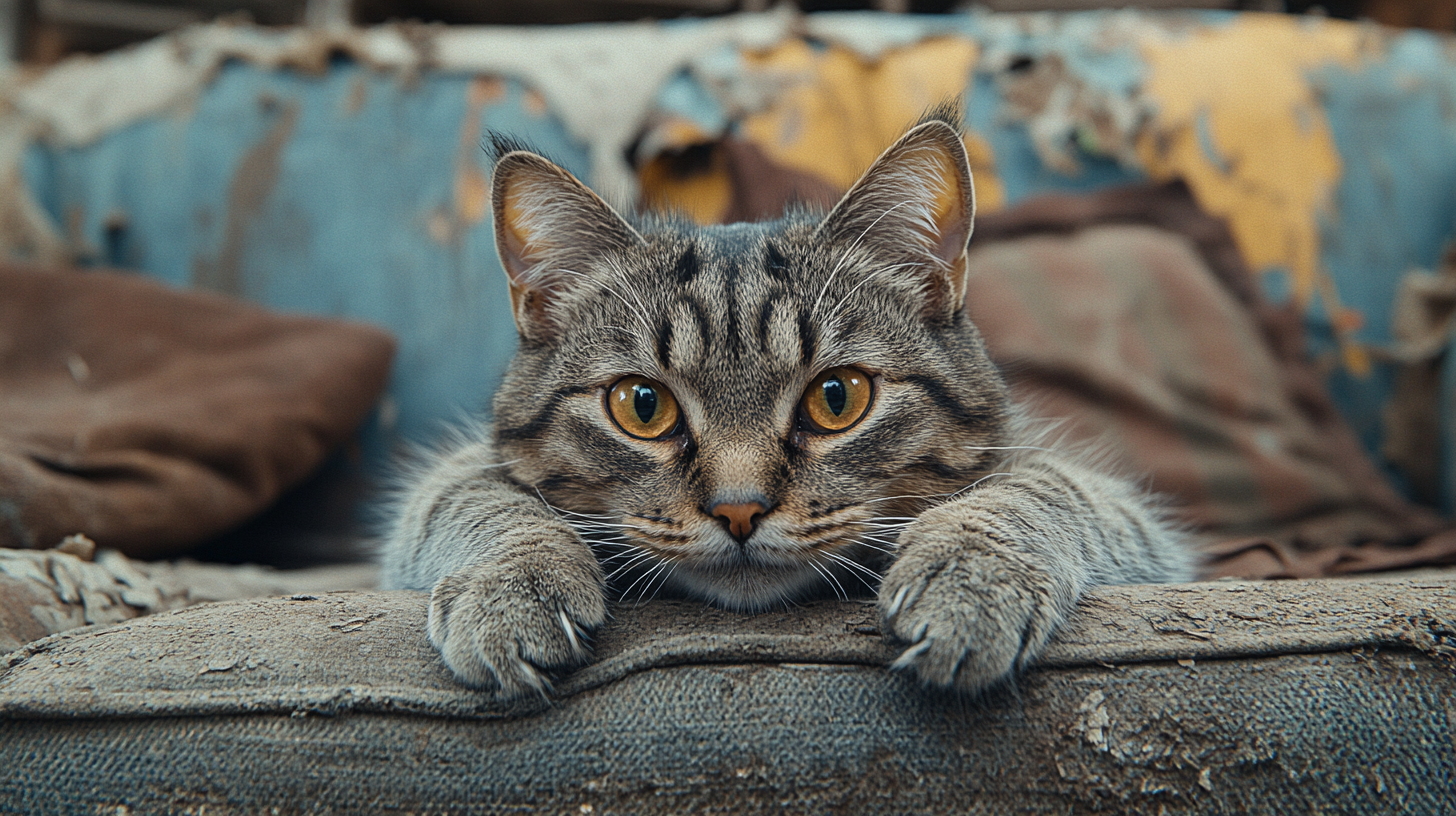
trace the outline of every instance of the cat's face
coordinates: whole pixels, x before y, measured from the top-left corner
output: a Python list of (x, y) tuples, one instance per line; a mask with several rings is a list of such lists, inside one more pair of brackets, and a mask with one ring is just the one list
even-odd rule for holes
[(1005, 390), (963, 308), (965, 247), (974, 207), (963, 149), (954, 129), (934, 120), (915, 128), (881, 158), (829, 216), (704, 228), (672, 223), (630, 225), (566, 173), (531, 153), (511, 152), (499, 161), (495, 181), (496, 229), (523, 343), (495, 402), (497, 447), (513, 478), (535, 489), (621, 570), (617, 584), (631, 596), (665, 583), (728, 607), (757, 609), (806, 593), (873, 581), (864, 565), (888, 550), (910, 513), (982, 476), (1004, 436)]

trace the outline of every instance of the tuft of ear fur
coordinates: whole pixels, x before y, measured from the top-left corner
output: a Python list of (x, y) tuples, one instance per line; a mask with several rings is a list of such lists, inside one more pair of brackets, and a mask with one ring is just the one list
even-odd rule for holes
[(817, 230), (816, 236), (846, 253), (863, 252), (891, 264), (903, 264), (901, 275), (909, 277), (925, 295), (927, 314), (947, 316), (963, 306), (966, 287), (966, 249), (974, 223), (975, 199), (971, 172), (959, 129), (960, 109), (949, 101), (933, 109), (893, 145), (886, 149), (832, 210)]
[(604, 256), (625, 250), (643, 241), (637, 231), (602, 199), (563, 168), (506, 138), (492, 133), (491, 141), (496, 157), (491, 196), (497, 250), (509, 280), (514, 317), (523, 340), (547, 341), (557, 330), (555, 303), (567, 292), (590, 280), (592, 271)]

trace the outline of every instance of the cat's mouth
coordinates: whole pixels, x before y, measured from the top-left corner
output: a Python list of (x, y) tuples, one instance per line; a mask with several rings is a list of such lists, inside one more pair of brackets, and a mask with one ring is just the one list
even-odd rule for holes
[(673, 540), (670, 545), (635, 536), (626, 553), (613, 556), (604, 562), (610, 570), (616, 561), (625, 565), (609, 572), (609, 580), (623, 600), (644, 601), (666, 592), (698, 598), (723, 608), (748, 612), (782, 607), (792, 601), (818, 595), (849, 597), (873, 592), (880, 576), (853, 556), (858, 542), (851, 538), (826, 539), (796, 539), (770, 529), (761, 529), (741, 543), (711, 527), (699, 537)]
[(873, 594), (881, 578), (875, 568), (894, 548), (900, 520), (874, 516), (871, 508), (859, 504), (836, 507), (819, 513), (797, 512), (759, 517), (750, 534), (740, 538), (716, 518), (687, 519), (631, 512), (587, 522), (585, 515), (573, 520), (584, 539), (596, 546), (613, 593), (625, 601), (640, 602), (662, 595), (694, 597), (724, 608), (750, 612), (782, 607), (793, 601), (819, 596), (844, 598)]

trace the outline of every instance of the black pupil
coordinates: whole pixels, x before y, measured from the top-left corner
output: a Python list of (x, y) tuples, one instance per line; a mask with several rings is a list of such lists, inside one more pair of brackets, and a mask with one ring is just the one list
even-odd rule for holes
[(633, 408), (638, 418), (644, 425), (649, 423), (656, 414), (658, 405), (658, 397), (656, 391), (652, 387), (638, 384), (634, 386), (634, 395)]
[(837, 377), (824, 381), (823, 388), (823, 393), (826, 404), (836, 417), (842, 415), (847, 403), (847, 390), (844, 383)]

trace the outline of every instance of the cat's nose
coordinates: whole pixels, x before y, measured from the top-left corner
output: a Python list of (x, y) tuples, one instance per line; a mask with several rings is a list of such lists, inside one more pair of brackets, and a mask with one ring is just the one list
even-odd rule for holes
[(768, 512), (768, 508), (760, 502), (736, 503), (720, 502), (711, 506), (708, 511), (724, 523), (731, 535), (742, 545), (753, 532), (755, 520)]

